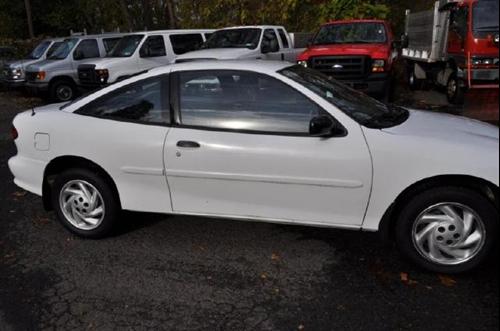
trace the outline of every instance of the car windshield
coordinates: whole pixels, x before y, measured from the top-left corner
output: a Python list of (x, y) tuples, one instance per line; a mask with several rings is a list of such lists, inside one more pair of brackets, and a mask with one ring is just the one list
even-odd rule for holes
[(79, 40), (78, 38), (72, 38), (70, 39), (66, 39), (54, 52), (49, 58), (49, 59), (54, 60), (61, 60), (66, 58), (76, 46)]
[(316, 36), (313, 42), (314, 45), (345, 44), (376, 43), (385, 43), (387, 40), (387, 33), (384, 24), (380, 23), (347, 23), (345, 24), (334, 24), (323, 26)]
[(223, 48), (241, 48), (256, 49), (259, 44), (262, 30), (257, 28), (246, 28), (244, 29), (232, 29), (220, 30), (213, 33), (207, 41), (202, 48), (208, 49)]
[(279, 73), (289, 78), (315, 93), (338, 108), (359, 123), (364, 126), (378, 129), (396, 126), (406, 121), (409, 115), (408, 111), (399, 107), (389, 106), (374, 99), (360, 92), (350, 88), (316, 71), (297, 65), (280, 71)]
[(126, 36), (119, 41), (107, 56), (108, 57), (129, 57), (133, 55), (136, 50), (143, 39), (145, 35), (130, 35)]
[(43, 41), (34, 48), (31, 53), (28, 54), (27, 59), (37, 60), (41, 58), (45, 53), (51, 44), (51, 42), (49, 41)]
[(499, 32), (499, 0), (480, 0), (474, 5), (473, 14), (473, 28), (474, 32)]

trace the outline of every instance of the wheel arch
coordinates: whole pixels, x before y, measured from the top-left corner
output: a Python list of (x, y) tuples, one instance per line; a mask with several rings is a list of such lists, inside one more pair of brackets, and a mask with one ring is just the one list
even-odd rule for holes
[(52, 201), (51, 203), (52, 185), (54, 180), (57, 175), (66, 170), (76, 168), (81, 168), (93, 171), (101, 176), (110, 186), (117, 198), (120, 204), (120, 196), (116, 184), (107, 171), (96, 163), (83, 157), (66, 155), (58, 157), (49, 162), (44, 171), (42, 189), (42, 197), (44, 208), (47, 210), (53, 210)]
[(446, 186), (466, 188), (474, 191), (480, 194), (491, 202), (498, 211), (500, 208), (500, 202), (499, 187), (495, 184), (482, 178), (466, 175), (442, 175), (424, 179), (413, 184), (402, 191), (386, 211), (381, 221), (379, 230), (384, 240), (388, 241), (394, 239), (394, 230), (397, 219), (406, 203), (414, 196), (427, 190)]
[(77, 84), (73, 78), (69, 76), (65, 75), (60, 75), (52, 78), (49, 83), (49, 88), (52, 86), (56, 83), (60, 81), (68, 81), (75, 85), (76, 86)]

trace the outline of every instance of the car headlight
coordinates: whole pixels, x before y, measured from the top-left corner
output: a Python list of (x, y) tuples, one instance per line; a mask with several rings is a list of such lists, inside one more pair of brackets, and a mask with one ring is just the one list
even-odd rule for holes
[(299, 61), (297, 62), (300, 66), (301, 65), (306, 68), (308, 67), (308, 62), (306, 61)]
[(473, 58), (472, 61), (472, 65), (476, 66), (481, 65), (498, 65), (499, 63), (499, 59), (497, 58)]
[(377, 59), (372, 61), (372, 72), (384, 72), (385, 70), (385, 64), (386, 64), (385, 60)]

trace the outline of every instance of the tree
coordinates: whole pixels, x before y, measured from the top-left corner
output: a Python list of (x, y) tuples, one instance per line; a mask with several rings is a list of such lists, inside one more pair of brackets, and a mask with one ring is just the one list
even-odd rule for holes
[(30, 0), (25, 0), (25, 4), (27, 20), (29, 33), (30, 39), (34, 39), (35, 35), (34, 34), (33, 24), (32, 17), (31, 5)]

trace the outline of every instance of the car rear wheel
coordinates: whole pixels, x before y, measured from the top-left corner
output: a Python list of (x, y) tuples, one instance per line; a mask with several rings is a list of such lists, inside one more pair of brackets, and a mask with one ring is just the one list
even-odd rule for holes
[(59, 220), (69, 231), (81, 237), (96, 239), (109, 235), (113, 228), (120, 210), (118, 200), (110, 185), (101, 176), (87, 169), (72, 169), (63, 173), (56, 178), (52, 191), (52, 202)]
[(476, 192), (462, 188), (449, 187), (426, 191), (413, 198), (404, 208), (399, 217), (396, 230), (396, 238), (398, 245), (403, 253), (420, 266), (431, 271), (443, 273), (457, 273), (469, 271), (481, 264), (491, 251), (497, 236), (498, 222), (498, 212), (489, 200)]

